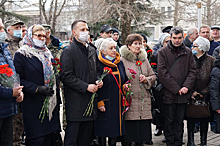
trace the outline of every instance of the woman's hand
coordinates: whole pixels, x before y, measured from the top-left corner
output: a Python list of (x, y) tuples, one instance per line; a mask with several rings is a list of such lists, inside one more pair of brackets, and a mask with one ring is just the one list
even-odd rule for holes
[(140, 73), (139, 80), (140, 82), (147, 83), (147, 80), (145, 76), (141, 74)]
[(103, 84), (103, 83), (102, 79), (99, 83), (99, 80), (98, 80), (95, 82), (98, 87), (98, 88), (102, 88)]
[(98, 108), (101, 112), (105, 112), (106, 111), (105, 106), (102, 106)]
[(130, 91), (131, 84), (125, 84), (124, 89), (126, 91)]
[(196, 97), (197, 93), (198, 92), (194, 91), (191, 97), (192, 98)]
[(23, 95), (24, 95), (22, 91), (20, 94), (16, 99), (17, 102), (22, 102), (23, 100)]

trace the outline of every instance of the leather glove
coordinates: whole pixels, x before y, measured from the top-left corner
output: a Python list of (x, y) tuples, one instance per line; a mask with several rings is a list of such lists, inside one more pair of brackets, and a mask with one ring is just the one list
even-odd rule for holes
[(51, 96), (54, 94), (54, 91), (52, 87), (42, 86), (38, 86), (38, 88), (37, 93), (42, 95)]

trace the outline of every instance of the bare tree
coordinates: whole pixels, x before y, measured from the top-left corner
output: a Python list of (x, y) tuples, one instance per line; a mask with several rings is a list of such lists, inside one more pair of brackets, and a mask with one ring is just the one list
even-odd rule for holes
[(65, 5), (67, 0), (64, 0), (60, 2), (57, 1), (59, 0), (51, 0), (50, 3), (50, 7), (48, 12), (46, 9), (46, 4), (47, 0), (39, 0), (39, 8), (41, 11), (44, 17), (47, 24), (51, 25), (52, 29), (52, 33), (55, 33), (55, 28), (57, 19)]
[[(91, 5), (84, 6), (84, 10), (85, 8), (87, 12), (90, 8), (91, 12), (89, 17), (89, 22), (94, 23), (104, 21), (111, 19), (113, 19), (116, 21), (118, 21), (121, 29), (122, 35), (122, 42), (124, 42), (127, 36), (127, 35), (131, 33), (131, 24), (135, 25), (136, 26), (140, 25), (140, 22), (155, 24), (160, 22), (161, 18), (161, 16), (157, 10), (153, 7), (151, 5), (151, 1), (149, 0), (138, 0), (140, 1), (134, 0), (90, 0), (90, 2), (86, 1), (90, 4), (96, 4), (92, 6), (91, 7)], [(84, 12), (82, 13), (87, 14), (89, 14), (85, 12)], [(146, 16), (148, 17), (143, 17)]]
[(214, 24), (216, 24), (217, 20), (218, 22), (220, 18), (220, 16), (215, 14), (219, 14), (219, 12), (220, 2), (217, 0), (203, 0), (202, 3), (204, 7), (203, 19), (203, 23), (204, 23), (210, 26)]

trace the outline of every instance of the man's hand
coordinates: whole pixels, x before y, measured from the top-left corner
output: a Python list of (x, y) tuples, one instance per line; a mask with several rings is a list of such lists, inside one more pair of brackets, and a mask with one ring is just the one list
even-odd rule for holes
[(179, 91), (179, 93), (180, 95), (185, 94), (188, 92), (188, 88), (184, 87), (182, 87)]
[(15, 97), (20, 96), (20, 95), (22, 91), (23, 86), (18, 86), (20, 87), (13, 88), (13, 93), (12, 97)]
[(89, 84), (87, 88), (87, 91), (94, 93), (98, 90), (98, 86), (94, 84)]
[(198, 92), (194, 91), (191, 97), (192, 98), (196, 97), (197, 93)]
[(101, 112), (105, 112), (106, 111), (105, 106), (102, 106), (98, 108)]
[(20, 95), (20, 97), (19, 95), (16, 99), (17, 102), (22, 102), (23, 100), (23, 95), (24, 95), (22, 91)]
[(141, 82), (147, 83), (147, 79), (146, 78), (144, 75), (140, 74), (139, 79), (140, 83)]
[(98, 80), (95, 82), (98, 87), (98, 88), (102, 88), (103, 84), (103, 81), (101, 79), (100, 83)]
[(218, 112), (216, 113), (220, 114), (220, 109), (215, 111)]

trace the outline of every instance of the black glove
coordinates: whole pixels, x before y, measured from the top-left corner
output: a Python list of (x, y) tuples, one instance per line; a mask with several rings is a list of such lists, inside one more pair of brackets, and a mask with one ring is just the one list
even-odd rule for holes
[(51, 96), (54, 94), (54, 91), (52, 87), (42, 86), (38, 86), (38, 88), (37, 93), (42, 95)]

